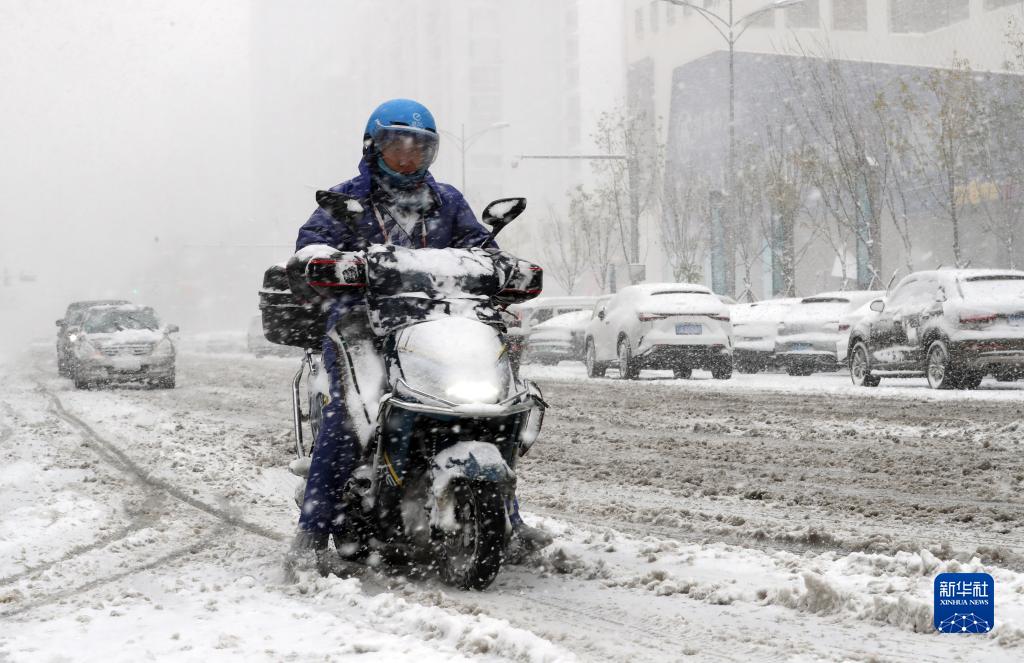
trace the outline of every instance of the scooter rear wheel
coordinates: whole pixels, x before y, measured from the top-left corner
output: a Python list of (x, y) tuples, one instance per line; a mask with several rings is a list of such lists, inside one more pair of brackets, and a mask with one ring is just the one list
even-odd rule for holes
[(491, 584), (499, 571), (504, 558), (505, 544), (505, 500), (498, 487), (493, 485), (461, 482), (454, 487), (456, 529), (452, 532), (438, 531), (435, 536), (441, 580), (447, 584), (464, 589), (483, 590)]

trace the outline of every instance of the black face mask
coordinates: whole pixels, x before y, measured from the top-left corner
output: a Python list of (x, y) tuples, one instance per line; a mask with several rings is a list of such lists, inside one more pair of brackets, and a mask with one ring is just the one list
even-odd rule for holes
[(402, 174), (388, 167), (381, 157), (375, 154), (375, 158), (370, 164), (372, 173), (378, 181), (384, 183), (388, 189), (403, 191), (411, 191), (423, 184), (426, 178), (427, 169), (425, 168), (410, 174)]

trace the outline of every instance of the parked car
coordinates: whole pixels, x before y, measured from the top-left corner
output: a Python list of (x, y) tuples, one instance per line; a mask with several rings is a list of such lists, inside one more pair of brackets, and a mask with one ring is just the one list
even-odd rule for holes
[(733, 363), (729, 308), (705, 286), (684, 283), (629, 285), (609, 298), (598, 303), (587, 329), (585, 351), (587, 370), (589, 377), (603, 376), (610, 365), (617, 365), (621, 379), (636, 379), (643, 368), (672, 369), (676, 377), (689, 378), (694, 368), (711, 370), (715, 379), (731, 378)]
[(70, 372), (76, 388), (85, 388), (115, 381), (128, 382), (144, 382), (161, 388), (174, 388), (176, 379), (175, 365), (176, 349), (169, 335), (179, 330), (176, 325), (161, 326), (153, 308), (137, 305), (124, 304), (95, 306), (87, 310), (73, 345)]
[(1015, 379), (1024, 369), (1024, 271), (1002, 270), (939, 270), (913, 273), (904, 278), (884, 301), (872, 305), (873, 314), (860, 321), (851, 332), (849, 366), (854, 385), (877, 386), (882, 377), (925, 376), (933, 389), (976, 388), (986, 374), (993, 373), (999, 380)]
[(797, 298), (780, 298), (750, 303), (733, 305), (730, 310), (733, 344), (733, 357), (736, 370), (742, 373), (754, 373), (765, 370), (775, 364), (775, 341), (780, 321), (789, 308), (801, 300)]
[(510, 357), (516, 365), (522, 358), (530, 359), (527, 346), (530, 332), (533, 326), (544, 322), (558, 315), (576, 311), (591, 311), (598, 298), (593, 296), (565, 296), (561, 297), (542, 297), (520, 304), (509, 306), (506, 340)]
[(583, 361), (586, 328), (592, 316), (592, 310), (579, 310), (554, 316), (546, 321), (532, 326), (527, 339), (527, 352), (526, 361), (530, 362), (535, 361), (542, 364), (556, 364), (562, 360), (572, 360)]
[(802, 299), (788, 309), (779, 324), (775, 344), (776, 361), (791, 375), (806, 376), (818, 371), (834, 371), (840, 368), (838, 346), (841, 335), (839, 329), (841, 316), (884, 294), (879, 291), (841, 291), (822, 293)]
[(72, 346), (77, 337), (77, 333), (84, 315), (89, 308), (101, 305), (110, 305), (129, 304), (127, 300), (89, 300), (73, 302), (69, 304), (63, 318), (56, 321), (56, 326), (58, 327), (56, 343), (58, 375), (70, 377), (69, 367), (72, 357)]
[(839, 338), (837, 342), (837, 355), (838, 361), (843, 367), (848, 365), (850, 345), (849, 343), (851, 332), (858, 322), (868, 316), (874, 314), (871, 307), (876, 302), (884, 302), (884, 297), (877, 297), (866, 302), (856, 309), (849, 310), (840, 317), (839, 324)]

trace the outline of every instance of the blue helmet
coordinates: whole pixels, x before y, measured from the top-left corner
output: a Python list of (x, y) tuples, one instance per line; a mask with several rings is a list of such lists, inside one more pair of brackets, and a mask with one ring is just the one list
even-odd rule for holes
[[(373, 169), (395, 187), (406, 188), (416, 186), (424, 180), (427, 170), (436, 158), (439, 140), (435, 121), (429, 110), (420, 103), (406, 99), (395, 99), (382, 103), (371, 115), (365, 128), (363, 152)], [(395, 168), (389, 167), (386, 159), (391, 161)], [(406, 165), (408, 169), (402, 168), (399, 163)]]
[(364, 133), (364, 139), (374, 139), (378, 130), (382, 127), (401, 126), (424, 130), (437, 134), (437, 128), (433, 116), (427, 108), (418, 102), (407, 99), (393, 99), (383, 103), (375, 109), (369, 118)]

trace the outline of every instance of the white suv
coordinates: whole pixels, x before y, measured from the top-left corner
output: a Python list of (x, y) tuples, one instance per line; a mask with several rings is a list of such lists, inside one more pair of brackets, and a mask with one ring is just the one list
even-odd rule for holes
[(636, 379), (643, 368), (672, 369), (677, 378), (688, 378), (695, 367), (710, 370), (716, 379), (728, 379), (732, 373), (732, 346), (729, 307), (706, 286), (682, 283), (630, 285), (609, 298), (599, 300), (587, 329), (585, 347), (587, 370), (590, 377), (603, 376), (610, 365), (616, 364), (621, 378)]

